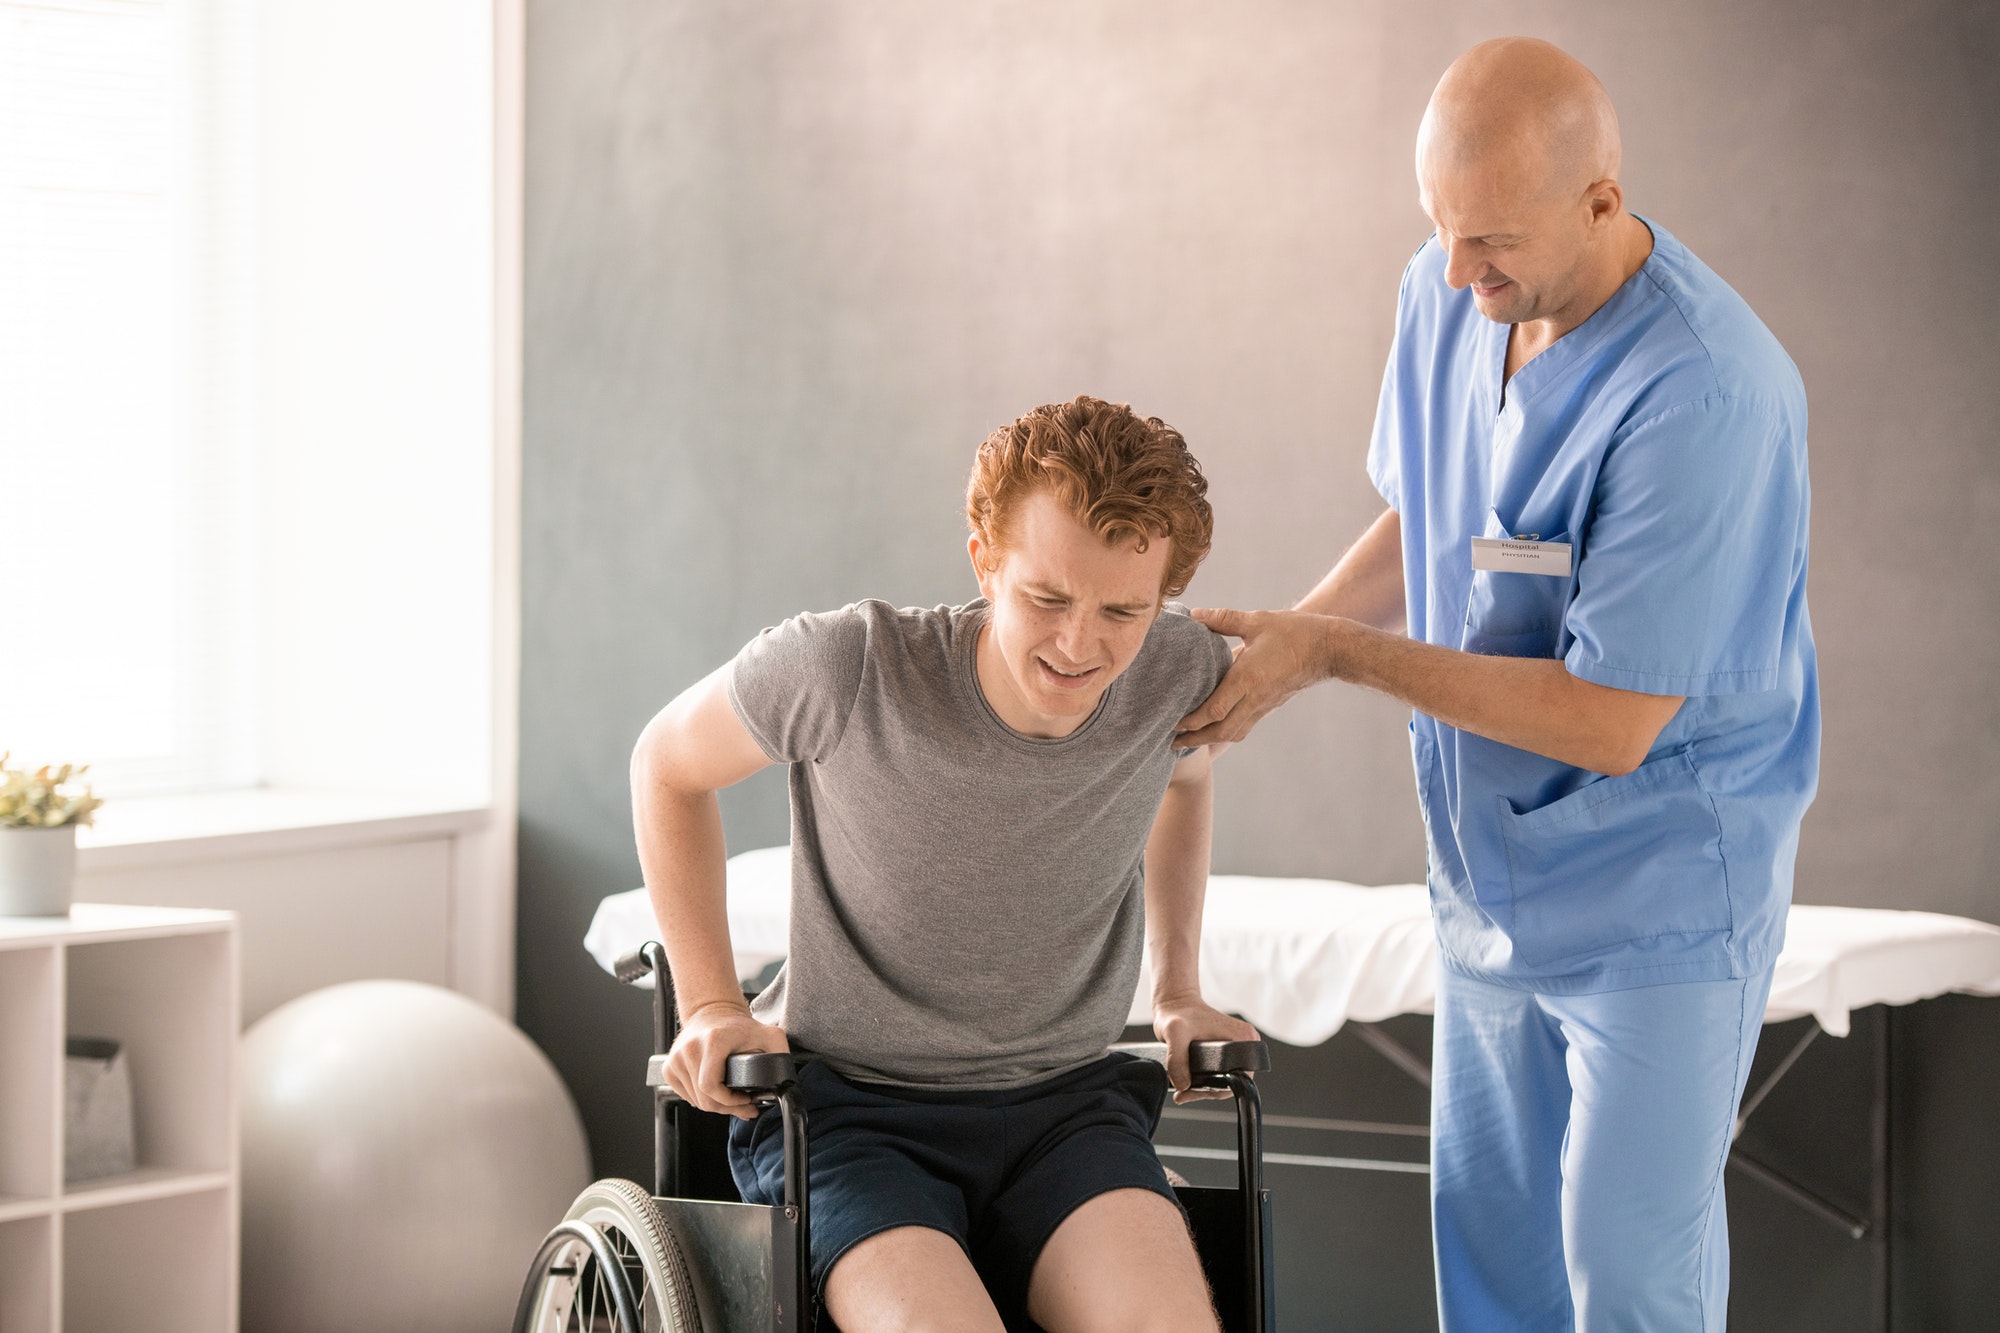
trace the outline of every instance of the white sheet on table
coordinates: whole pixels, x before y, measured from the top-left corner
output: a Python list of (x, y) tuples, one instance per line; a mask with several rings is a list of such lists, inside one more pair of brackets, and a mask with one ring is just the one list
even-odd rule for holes
[(2000, 927), (1967, 918), (1917, 911), (1794, 905), (1790, 911), (1785, 946), (1778, 960), (1766, 1022), (1812, 1015), (1831, 1036), (1847, 1036), (1850, 1011), (1876, 1003), (1903, 1004), (1952, 992), (2000, 996)]
[[(1299, 1046), (1323, 1042), (1350, 1019), (1367, 1022), (1434, 1007), (1436, 951), (1424, 886), (1363, 887), (1331, 880), (1218, 875), (1209, 879), (1201, 955), (1202, 981), (1208, 1002), (1242, 1015), (1270, 1036)], [(1949, 992), (2000, 995), (2000, 927), (1964, 918), (1922, 912), (1794, 905), (1766, 1014), (1766, 1022), (1812, 1015), (1831, 1036), (1847, 1035), (1850, 1010), (1876, 1003), (1900, 1004)], [(727, 864), (729, 916), (737, 973), (746, 981), (787, 952), (789, 917), (789, 849), (783, 846), (742, 853)], [(623, 954), (658, 936), (645, 891), (637, 890), (603, 899), (583, 943), (608, 971)], [(1130, 1014), (1134, 1023), (1150, 1020), (1150, 980), (1143, 975)]]
[[(1349, 1019), (1372, 1022), (1407, 1012), (1430, 1013), (1435, 998), (1435, 943), (1424, 885), (1365, 887), (1336, 881), (1212, 875), (1206, 895), (1200, 965), (1204, 997), (1218, 1008), (1243, 1015), (1264, 1033), (1297, 1046), (1325, 1041)], [(1150, 976), (1142, 974), (1130, 1021), (1150, 1022)]]
[[(789, 846), (781, 846), (744, 852), (726, 862), (728, 914), (736, 974), (747, 983), (768, 965), (783, 958), (788, 950), (790, 875)], [(645, 888), (607, 896), (601, 901), (585, 937), (583, 946), (608, 971), (614, 971), (617, 960), (660, 935)]]

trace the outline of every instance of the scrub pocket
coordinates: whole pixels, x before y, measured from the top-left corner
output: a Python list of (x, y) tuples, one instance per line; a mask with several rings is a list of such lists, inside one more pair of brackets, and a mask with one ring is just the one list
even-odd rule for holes
[(1602, 778), (1546, 806), (1521, 814), (1498, 795), (1512, 899), (1512, 939), (1517, 956), (1538, 967), (1654, 936), (1726, 933), (1732, 925), (1719, 819), (1689, 754), (1682, 752), (1651, 761), (1627, 776)]
[[(1564, 615), (1574, 587), (1574, 575), (1563, 577), (1517, 571), (1472, 570), (1465, 622), (1464, 651), (1488, 655), (1534, 658), (1556, 658)], [(1505, 539), (1515, 535), (1490, 508), (1483, 537)], [(1570, 542), (1569, 533), (1543, 534), (1541, 541)]]

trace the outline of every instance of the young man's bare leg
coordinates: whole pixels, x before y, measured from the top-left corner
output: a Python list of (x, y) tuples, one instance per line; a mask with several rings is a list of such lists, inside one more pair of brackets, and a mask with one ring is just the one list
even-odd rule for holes
[(1002, 1333), (1003, 1323), (971, 1262), (953, 1238), (929, 1227), (907, 1226), (881, 1232), (855, 1245), (837, 1261), (826, 1279), (825, 1298), (827, 1310), (842, 1328), (878, 1333)]
[(1048, 1333), (1218, 1333), (1219, 1327), (1192, 1239), (1180, 1211), (1160, 1195), (1144, 1189), (1119, 1189), (1097, 1196), (1077, 1209), (1053, 1233), (1036, 1263), (1029, 1287), (1029, 1313)]

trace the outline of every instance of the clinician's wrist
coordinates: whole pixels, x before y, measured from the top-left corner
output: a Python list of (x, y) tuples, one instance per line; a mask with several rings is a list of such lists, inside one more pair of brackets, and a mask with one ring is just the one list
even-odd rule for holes
[(1352, 633), (1360, 627), (1357, 622), (1335, 615), (1314, 615), (1309, 622), (1311, 632), (1308, 637), (1307, 668), (1313, 684), (1342, 678), (1352, 651)]

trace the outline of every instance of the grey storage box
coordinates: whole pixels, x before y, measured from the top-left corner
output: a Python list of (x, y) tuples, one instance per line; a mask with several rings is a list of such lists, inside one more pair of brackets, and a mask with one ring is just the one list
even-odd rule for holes
[(66, 1042), (64, 1151), (66, 1184), (134, 1171), (136, 1156), (131, 1075), (120, 1043), (115, 1040), (71, 1037)]

